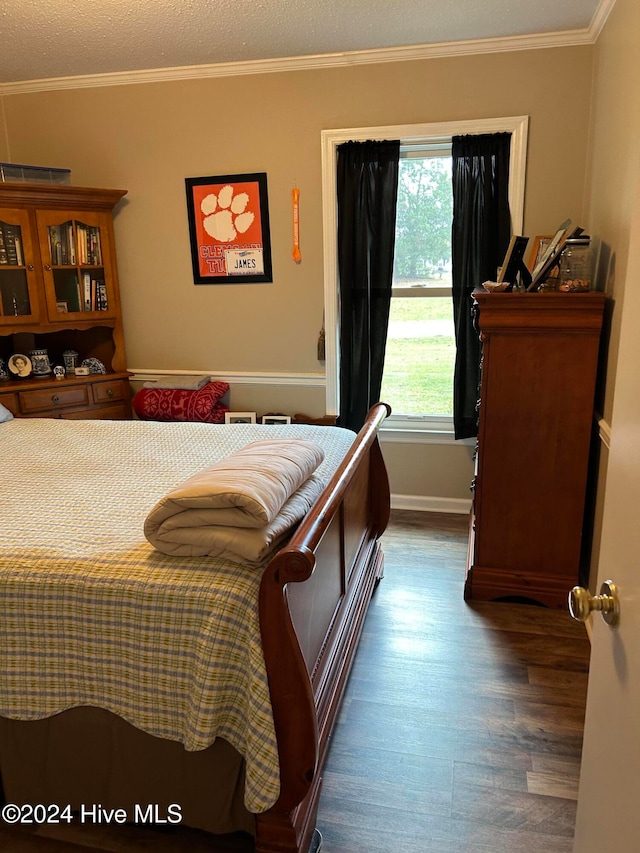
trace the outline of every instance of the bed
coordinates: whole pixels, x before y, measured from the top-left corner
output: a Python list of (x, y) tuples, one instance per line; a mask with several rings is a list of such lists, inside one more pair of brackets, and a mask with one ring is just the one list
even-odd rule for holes
[[(389, 517), (389, 486), (376, 434), (389, 407), (374, 405), (360, 434), (327, 426), (228, 425), (16, 419), (0, 425), (3, 442), (3, 476), (0, 488), (0, 568), (3, 669), (0, 678), (0, 768), (6, 802), (71, 804), (75, 810), (87, 802), (131, 811), (136, 803), (154, 804), (159, 822), (177, 803), (182, 822), (210, 832), (248, 831), (255, 836), (256, 853), (306, 853), (312, 846), (325, 756), (372, 593), (384, 567), (379, 540)], [(255, 568), (217, 558), (168, 556), (155, 550), (141, 533), (146, 512), (177, 482), (250, 442), (290, 437), (311, 441), (323, 448), (322, 492), (299, 525), (272, 556)], [(227, 608), (213, 619), (212, 598)]]

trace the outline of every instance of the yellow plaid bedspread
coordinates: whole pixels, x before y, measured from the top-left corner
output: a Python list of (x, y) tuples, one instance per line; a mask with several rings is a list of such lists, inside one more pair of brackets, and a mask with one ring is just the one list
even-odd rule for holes
[(326, 450), (318, 476), (330, 477), (355, 437), (347, 430), (308, 426), (214, 425), (208, 424), (17, 419), (1, 425), (2, 469), (0, 490), (0, 715), (16, 719), (40, 719), (74, 706), (88, 705), (109, 709), (146, 733), (181, 742), (187, 750), (203, 750), (218, 737), (226, 738), (246, 759), (246, 807), (259, 813), (274, 804), (279, 792), (278, 756), (259, 629), (257, 602), (262, 569), (206, 557), (180, 558), (160, 554), (145, 540), (142, 530), (146, 514), (163, 495), (187, 477), (251, 441), (283, 436), (313, 439)]

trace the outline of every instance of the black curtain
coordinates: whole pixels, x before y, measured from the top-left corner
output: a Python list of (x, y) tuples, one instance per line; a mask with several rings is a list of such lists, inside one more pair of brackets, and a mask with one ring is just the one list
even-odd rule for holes
[(387, 335), (392, 283), (400, 142), (396, 141), (345, 142), (338, 147), (337, 171), (338, 255), (340, 313), (340, 425), (358, 431), (363, 424), (370, 406), (379, 400)]
[(510, 238), (510, 214), (508, 201), (510, 133), (453, 136), (452, 144), (453, 176), (452, 283), (456, 353), (453, 402), (455, 439), (477, 436), (477, 419), (476, 408), (479, 386), (481, 346), (471, 318), (471, 293), (485, 281), (495, 280), (498, 267), (503, 260)]

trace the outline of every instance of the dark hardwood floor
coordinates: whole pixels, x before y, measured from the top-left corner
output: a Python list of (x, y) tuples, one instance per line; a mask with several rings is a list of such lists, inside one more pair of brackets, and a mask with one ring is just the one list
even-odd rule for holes
[[(549, 853), (571, 853), (572, 847), (590, 647), (583, 628), (565, 613), (523, 604), (491, 603), (465, 604), (463, 595), (467, 518), (462, 516), (394, 511), (384, 542), (386, 574), (374, 597), (327, 762), (318, 820), (325, 853)], [(249, 853), (253, 845), (245, 838), (216, 838), (184, 829), (157, 832), (146, 827), (42, 827), (35, 837), (0, 827), (0, 850), (12, 853), (67, 853), (92, 851), (182, 853)]]

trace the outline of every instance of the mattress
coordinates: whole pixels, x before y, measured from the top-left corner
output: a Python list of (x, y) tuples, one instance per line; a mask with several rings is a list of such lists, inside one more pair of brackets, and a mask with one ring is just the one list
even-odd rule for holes
[(262, 812), (274, 804), (279, 792), (278, 757), (258, 620), (258, 592), (263, 566), (247, 567), (214, 557), (170, 557), (155, 550), (143, 536), (144, 519), (157, 501), (186, 478), (251, 441), (285, 436), (311, 439), (322, 446), (326, 455), (316, 474), (329, 479), (356, 437), (351, 431), (331, 427), (264, 425), (15, 419), (0, 426), (3, 454), (0, 488), (0, 646), (4, 672), (0, 681), (0, 715), (16, 720), (42, 719), (72, 707), (87, 705), (108, 709), (148, 734), (180, 742), (189, 752), (204, 749), (221, 736), (234, 746), (246, 761), (245, 805), (252, 812)]

